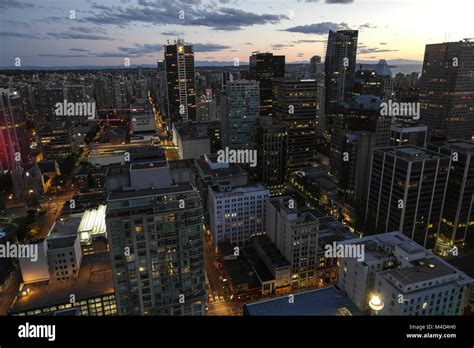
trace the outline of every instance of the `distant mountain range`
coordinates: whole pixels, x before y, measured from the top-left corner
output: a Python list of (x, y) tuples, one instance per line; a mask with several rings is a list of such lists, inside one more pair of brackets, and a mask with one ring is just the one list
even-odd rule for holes
[[(32, 70), (95, 70), (99, 69), (103, 70), (112, 69), (124, 69), (124, 66), (100, 65), (82, 65), (80, 66), (35, 66), (13, 67), (0, 67), (0, 70), (25, 70), (23, 71)], [(422, 62), (420, 61), (404, 59), (396, 59), (394, 60), (387, 60), (387, 62), (391, 67), (393, 74), (400, 72), (404, 74), (414, 72), (421, 72), (422, 68)], [(195, 63), (196, 67), (214, 67), (225, 66), (229, 67), (234, 65), (234, 61), (196, 61)], [(357, 62), (357, 64), (377, 64), (378, 60), (362, 60)], [(296, 62), (292, 62), (286, 63), (291, 65), (298, 64), (308, 64), (308, 61), (298, 61)], [(140, 67), (147, 68), (155, 68), (158, 66), (154, 64), (144, 64)], [(140, 65), (132, 65), (126, 69), (135, 69)], [(240, 66), (247, 66), (248, 62), (241, 62)]]

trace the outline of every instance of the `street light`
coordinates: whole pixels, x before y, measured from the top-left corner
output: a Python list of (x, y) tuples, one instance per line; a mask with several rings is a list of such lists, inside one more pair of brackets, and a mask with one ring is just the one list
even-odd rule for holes
[(384, 308), (384, 304), (383, 301), (380, 296), (376, 295), (372, 295), (372, 296), (369, 302), (369, 307), (374, 311), (375, 315), (378, 315), (378, 311), (382, 310)]

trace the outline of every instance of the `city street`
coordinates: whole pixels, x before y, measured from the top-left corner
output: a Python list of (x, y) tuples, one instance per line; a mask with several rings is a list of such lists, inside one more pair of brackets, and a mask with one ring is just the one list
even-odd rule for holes
[(68, 191), (54, 198), (52, 197), (47, 197), (41, 201), (41, 208), (45, 210), (45, 214), (42, 218), (42, 222), (40, 228), (40, 232), (38, 238), (43, 238), (47, 235), (55, 220), (60, 217), (61, 210), (65, 202), (70, 200), (76, 192), (74, 189), (69, 189)]
[(165, 151), (165, 155), (167, 160), (178, 160), (179, 158), (176, 148), (172, 141), (167, 139), (168, 135), (163, 125), (163, 120), (159, 112), (154, 104), (153, 99), (150, 97), (150, 101), (153, 106), (153, 111), (155, 119), (157, 132), (160, 138), (160, 147)]
[(207, 289), (208, 295), (208, 308), (207, 315), (215, 315), (219, 316), (222, 315), (235, 316), (242, 315), (242, 309), (243, 303), (236, 302), (231, 299), (230, 300), (231, 294), (227, 281), (224, 281), (223, 273), (216, 265), (216, 253), (208, 237), (205, 237), (205, 267), (206, 273), (209, 283), (209, 288)]

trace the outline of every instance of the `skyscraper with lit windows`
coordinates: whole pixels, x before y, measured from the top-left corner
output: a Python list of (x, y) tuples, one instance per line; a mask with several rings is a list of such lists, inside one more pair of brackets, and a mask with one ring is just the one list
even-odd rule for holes
[(164, 58), (166, 73), (167, 99), (167, 114), (165, 120), (169, 129), (171, 129), (171, 124), (176, 121), (189, 119), (196, 120), (196, 94), (193, 45), (185, 45), (182, 39), (178, 39), (176, 43), (164, 46)]

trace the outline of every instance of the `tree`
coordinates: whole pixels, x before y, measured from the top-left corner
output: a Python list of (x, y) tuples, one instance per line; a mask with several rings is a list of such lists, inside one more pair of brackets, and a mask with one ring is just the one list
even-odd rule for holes
[(38, 207), (39, 205), (39, 201), (37, 195), (33, 192), (30, 191), (28, 194), (27, 199), (27, 206), (32, 207)]

